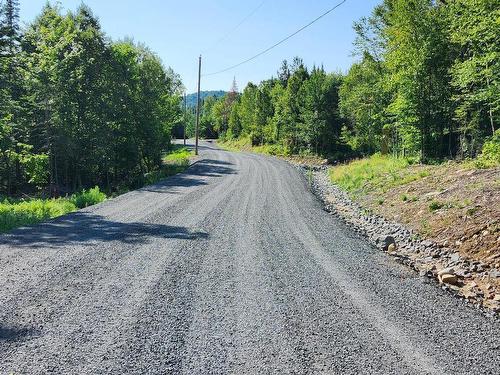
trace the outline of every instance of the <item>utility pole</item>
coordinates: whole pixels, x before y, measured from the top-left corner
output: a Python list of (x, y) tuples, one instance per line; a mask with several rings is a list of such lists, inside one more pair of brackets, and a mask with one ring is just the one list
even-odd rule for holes
[(183, 136), (183, 141), (184, 147), (186, 144), (186, 135), (187, 117), (187, 108), (186, 97), (186, 93), (184, 93), (184, 119)]
[(199, 127), (200, 107), (200, 89), (201, 69), (201, 60), (202, 58), (200, 54), (199, 59), (198, 82), (197, 103), (196, 121), (195, 136), (195, 155), (198, 155), (198, 147), (199, 131)]

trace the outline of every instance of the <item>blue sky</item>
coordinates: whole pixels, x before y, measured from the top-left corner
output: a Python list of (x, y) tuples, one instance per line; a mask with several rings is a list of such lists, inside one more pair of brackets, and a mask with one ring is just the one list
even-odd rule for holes
[[(233, 0), (163, 0), (87, 0), (83, 3), (89, 5), (100, 21), (103, 29), (112, 39), (120, 39), (126, 36), (144, 43), (159, 55), (165, 64), (172, 67), (182, 78), (188, 93), (196, 91), (197, 67), (198, 56), (204, 49), (202, 71), (208, 73), (226, 68), (256, 54), (304, 25), (341, 0), (268, 0), (245, 22), (236, 30), (228, 34), (236, 25), (261, 4), (262, 0), (237, 1)], [(232, 71), (202, 79), (202, 90), (230, 89), (234, 75), (241, 91), (249, 81), (256, 83), (275, 75), (283, 59), (291, 59), (298, 54), (308, 66), (323, 64), (327, 71), (346, 71), (355, 58), (351, 55), (354, 36), (352, 28), (353, 22), (363, 16), (369, 15), (373, 8), (381, 0), (348, 0), (345, 4), (285, 43), (255, 60)], [(33, 20), (46, 2), (45, 0), (21, 0), (21, 21), (27, 23)], [(75, 10), (82, 2), (74, 0), (58, 1), (64, 9)], [(229, 35), (222, 42), (213, 45), (225, 35)]]

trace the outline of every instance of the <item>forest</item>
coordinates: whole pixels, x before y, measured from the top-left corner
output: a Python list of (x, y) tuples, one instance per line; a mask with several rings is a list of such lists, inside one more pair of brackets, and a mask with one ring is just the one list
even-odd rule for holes
[(88, 7), (83, 5), (74, 12), (63, 13), (58, 6), (45, 5), (37, 19), (21, 30), (19, 23), (19, 0), (6, 0), (1, 3), (0, 31), (0, 194), (11, 196), (44, 192), (45, 196), (60, 196), (97, 185), (109, 192), (122, 186), (137, 187), (148, 173), (153, 173), (161, 167), (163, 152), (168, 148), (173, 127), (182, 120), (182, 83), (178, 75), (164, 66), (159, 57), (145, 46), (128, 40), (112, 41), (101, 29), (99, 22)]
[(463, 159), (477, 157), (486, 142), (489, 146), (498, 127), (500, 103), (500, 4), (497, 0), (456, 0), (442, 1), (420, 0), (384, 0), (372, 13), (354, 24), (356, 35), (353, 49), (357, 58), (346, 74), (325, 72), (324, 67), (307, 68), (298, 56), (290, 64), (285, 60), (275, 76), (256, 84), (249, 83), (240, 95), (235, 87), (221, 99), (207, 98), (204, 102), (200, 125), (203, 135), (229, 140), (237, 139), (246, 140), (253, 145), (268, 145), (272, 153), (314, 153), (340, 160), (380, 153), (412, 158), (424, 163), (453, 158)]
[[(500, 106), (500, 8), (498, 0), (384, 0), (366, 17), (353, 24), (356, 35), (353, 47), (356, 61), (347, 72), (327, 73), (322, 66), (307, 67), (299, 57), (283, 61), (275, 76), (256, 84), (250, 82), (240, 93), (235, 80), (230, 91), (204, 96), (200, 122), (201, 137), (244, 141), (256, 146), (264, 145), (275, 154), (318, 154), (338, 162), (377, 153), (411, 158), (426, 163), (452, 158), (461, 159), (476, 157), (486, 145), (497, 150), (499, 112)], [(11, 196), (43, 192), (47, 196), (60, 196), (97, 186), (108, 191), (140, 186), (148, 175), (161, 169), (163, 154), (169, 147), (171, 137), (182, 137), (185, 122), (188, 136), (194, 136), (195, 115), (192, 107), (184, 114), (183, 87), (180, 77), (170, 68), (165, 67), (159, 57), (145, 46), (129, 40), (113, 41), (102, 31), (98, 20), (87, 6), (82, 5), (74, 12), (63, 13), (58, 6), (46, 5), (32, 23), (21, 29), (19, 22), (19, 0), (4, 0), (0, 12), (0, 194)]]

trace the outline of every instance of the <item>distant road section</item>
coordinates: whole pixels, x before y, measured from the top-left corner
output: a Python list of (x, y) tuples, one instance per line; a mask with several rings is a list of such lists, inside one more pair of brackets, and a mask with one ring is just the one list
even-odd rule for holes
[(375, 249), (322, 209), (298, 171), (283, 161), (260, 155), (220, 151), (211, 143), (202, 143), (200, 160), (183, 174), (41, 225), (0, 236), (0, 374), (314, 374), (500, 374), (500, 323), (468, 307)]

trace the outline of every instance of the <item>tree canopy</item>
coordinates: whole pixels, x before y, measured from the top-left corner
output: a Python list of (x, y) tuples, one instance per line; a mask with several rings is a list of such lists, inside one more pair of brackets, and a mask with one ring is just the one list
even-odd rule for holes
[(222, 121), (218, 116), (230, 114), (227, 127), (216, 128), (220, 135), (227, 138), (248, 137), (254, 145), (277, 144), (288, 152), (310, 152), (343, 158), (380, 152), (403, 156), (413, 156), (424, 162), (449, 157), (475, 157), (498, 127), (500, 99), (500, 8), (497, 0), (385, 0), (373, 10), (371, 15), (356, 22), (354, 48), (357, 59), (345, 75), (325, 72), (320, 66), (309, 70), (298, 57), (282, 63), (276, 77), (257, 84), (250, 83), (232, 105), (222, 111), (225, 99), (211, 105), (219, 110), (212, 113), (212, 121), (216, 123)]
[(54, 195), (98, 184), (112, 190), (122, 184), (133, 184), (149, 172), (159, 168), (163, 151), (168, 147), (172, 127), (182, 120), (180, 102), (183, 89), (179, 76), (164, 66), (160, 59), (145, 46), (128, 40), (113, 42), (102, 31), (99, 22), (87, 6), (81, 6), (74, 12), (62, 13), (59, 7), (46, 5), (39, 16), (23, 31), (18, 26), (18, 0), (7, 0), (1, 10), (0, 31), (1, 78), (0, 84), (0, 192), (11, 194), (31, 188), (49, 188)]

